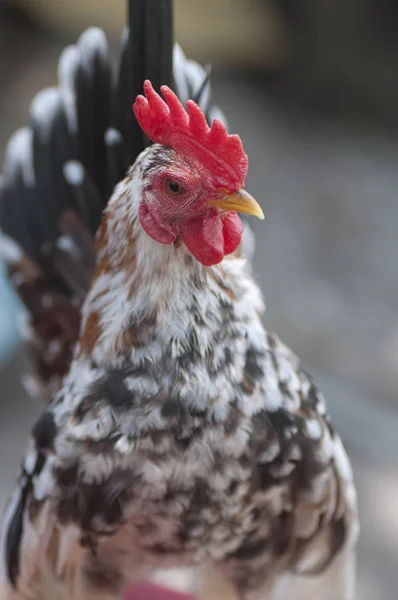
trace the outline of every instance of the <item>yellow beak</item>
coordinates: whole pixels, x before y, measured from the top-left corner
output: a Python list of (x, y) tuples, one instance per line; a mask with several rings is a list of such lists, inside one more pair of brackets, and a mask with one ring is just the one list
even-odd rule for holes
[(209, 206), (213, 206), (225, 211), (236, 211), (258, 217), (260, 219), (264, 219), (264, 215), (260, 206), (254, 198), (246, 191), (243, 188), (234, 193), (215, 200), (211, 200), (205, 205)]

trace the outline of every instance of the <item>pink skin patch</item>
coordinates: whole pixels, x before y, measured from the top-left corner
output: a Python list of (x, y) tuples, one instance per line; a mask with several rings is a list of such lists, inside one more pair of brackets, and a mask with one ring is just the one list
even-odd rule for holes
[(152, 584), (143, 582), (131, 587), (124, 595), (123, 600), (193, 600), (192, 596), (186, 595), (186, 594)]
[(145, 203), (141, 202), (139, 209), (139, 216), (142, 227), (151, 238), (160, 243), (167, 244), (174, 242), (176, 238), (176, 234), (174, 233), (169, 225), (162, 223), (158, 213), (156, 210), (150, 210)]

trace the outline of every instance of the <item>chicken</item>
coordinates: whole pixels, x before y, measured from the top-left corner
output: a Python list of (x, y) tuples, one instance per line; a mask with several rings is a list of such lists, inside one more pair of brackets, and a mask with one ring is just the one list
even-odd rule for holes
[[(221, 121), (214, 119), (210, 128), (202, 110), (190, 100), (186, 109), (169, 87), (162, 86), (163, 101), (147, 79), (133, 106), (138, 125), (153, 144), (141, 152), (108, 201), (97, 233), (95, 251), (90, 238), (101, 204), (81, 163), (65, 162), (66, 183), (76, 191), (74, 205), (61, 197), (66, 187), (59, 189), (60, 198), (42, 237), (56, 243), (47, 247), (14, 232), (24, 223), (10, 218), (7, 233), (25, 243), (22, 249), (9, 238), (2, 244), (16, 288), (32, 312), (30, 342), (38, 357), (34, 390), (49, 401), (33, 430), (16, 489), (5, 511), (1, 532), (0, 564), (3, 598), (38, 600), (49, 598), (120, 598), (125, 586), (170, 568), (194, 569), (199, 593), (209, 598), (218, 578), (227, 582), (232, 592), (244, 600), (316, 599), (351, 600), (353, 596), (354, 558), (358, 526), (355, 492), (349, 461), (327, 414), (324, 398), (292, 352), (262, 326), (263, 298), (242, 257), (243, 226), (237, 211), (262, 217), (262, 209), (244, 188), (248, 162), (238, 135), (229, 135)], [(29, 172), (30, 160), (21, 161), (21, 182), (45, 188), (39, 160)], [(114, 160), (120, 143), (117, 131), (108, 129), (106, 139)], [(106, 190), (110, 182), (101, 182), (101, 168), (90, 170), (97, 175), (100, 189)], [(79, 194), (85, 186), (86, 204), (79, 204)], [(52, 233), (58, 222), (63, 236)]]

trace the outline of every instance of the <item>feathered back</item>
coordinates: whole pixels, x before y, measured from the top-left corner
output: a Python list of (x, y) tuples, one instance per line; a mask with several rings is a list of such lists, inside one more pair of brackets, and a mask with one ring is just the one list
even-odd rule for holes
[(94, 234), (100, 222), (102, 212), (116, 183), (124, 177), (127, 169), (149, 142), (134, 119), (131, 103), (143, 89), (143, 81), (150, 77), (156, 87), (165, 84), (172, 86), (183, 103), (192, 98), (203, 110), (209, 123), (216, 117), (226, 122), (221, 112), (209, 104), (210, 94), (209, 72), (193, 61), (187, 60), (180, 47), (172, 44), (172, 27), (171, 0), (130, 0), (129, 26), (124, 33), (116, 73), (112, 72), (108, 45), (104, 33), (96, 28), (90, 28), (81, 35), (76, 45), (67, 47), (61, 55), (58, 72), (58, 86), (40, 91), (30, 106), (30, 125), (14, 133), (7, 147), (0, 186), (0, 226), (5, 235), (2, 244), (3, 254), (12, 283), (30, 313), (30, 323), (24, 334), (29, 346), (37, 377), (30, 382), (32, 392), (44, 399), (51, 397), (69, 367), (80, 324), (79, 308), (89, 286), (95, 263)]

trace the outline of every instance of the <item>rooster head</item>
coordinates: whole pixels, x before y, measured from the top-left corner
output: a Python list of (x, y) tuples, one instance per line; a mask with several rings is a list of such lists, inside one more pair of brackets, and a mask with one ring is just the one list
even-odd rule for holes
[(235, 251), (241, 240), (244, 227), (236, 211), (264, 218), (262, 210), (254, 198), (243, 189), (248, 167), (248, 159), (238, 135), (229, 135), (224, 125), (215, 118), (210, 128), (202, 111), (192, 100), (187, 101), (187, 111), (175, 94), (166, 85), (161, 88), (165, 101), (154, 90), (149, 80), (144, 83), (145, 97), (139, 94), (133, 107), (135, 115), (141, 128), (154, 144), (147, 153), (143, 169), (144, 186), (138, 213), (141, 225), (148, 235), (159, 243), (170, 244), (179, 238), (198, 261), (207, 266), (217, 264), (227, 255)]

